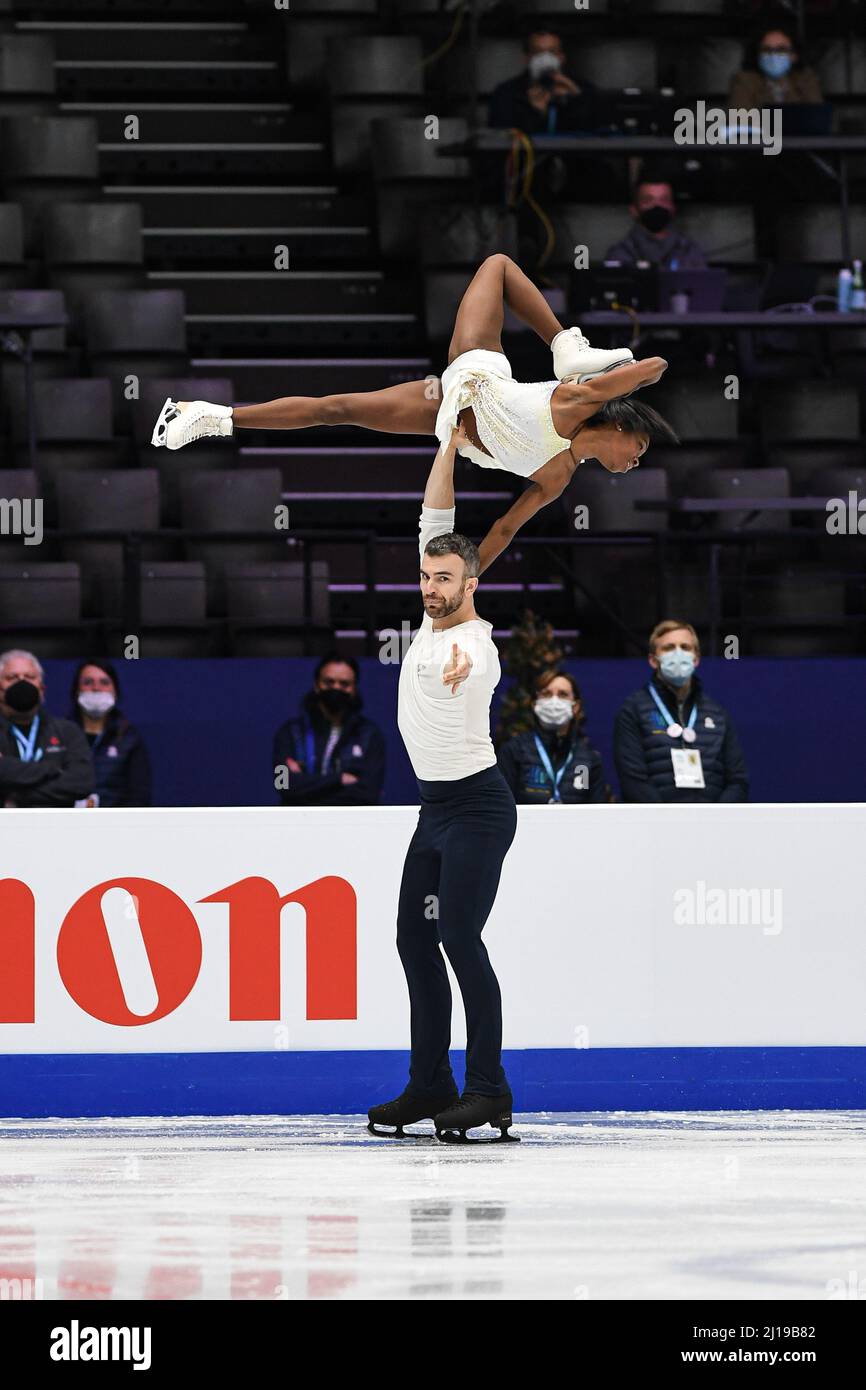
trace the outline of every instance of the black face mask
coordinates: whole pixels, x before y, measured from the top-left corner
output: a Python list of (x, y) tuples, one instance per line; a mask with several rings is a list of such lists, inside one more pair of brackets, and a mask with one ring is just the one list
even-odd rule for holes
[(6, 705), (17, 713), (28, 713), (37, 707), (40, 701), (40, 693), (36, 686), (29, 681), (21, 679), (12, 683), (3, 694), (3, 699)]
[(672, 222), (673, 215), (669, 209), (660, 205), (652, 205), (640, 213), (639, 219), (642, 225), (651, 233), (656, 233), (665, 229)]
[(353, 704), (355, 697), (347, 691), (334, 688), (329, 688), (315, 691), (317, 698), (328, 714), (334, 716), (341, 716), (347, 713)]

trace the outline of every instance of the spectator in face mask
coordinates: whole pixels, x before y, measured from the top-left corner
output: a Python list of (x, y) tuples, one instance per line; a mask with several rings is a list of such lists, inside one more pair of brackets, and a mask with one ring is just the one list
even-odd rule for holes
[(491, 93), (488, 112), (489, 125), (494, 128), (510, 128), (515, 126), (529, 134), (554, 134), (558, 132), (593, 129), (597, 125), (595, 88), (585, 82), (580, 85), (565, 72), (566, 55), (561, 39), (557, 34), (543, 30), (528, 32), (524, 39), (524, 72), (498, 85)]
[(94, 764), (96, 783), (92, 804), (100, 807), (147, 806), (151, 805), (151, 773), (149, 756), (141, 735), (125, 716), (119, 706), (120, 693), (118, 675), (110, 662), (86, 660), (80, 663), (74, 675), (71, 688), (72, 718), (82, 730), (89, 745)]
[(43, 668), (33, 653), (20, 650), (10, 650), (0, 654), (0, 805), (7, 807), (73, 807), (77, 801), (90, 795), (94, 785), (94, 770), (86, 739), (75, 723), (50, 715), (44, 706), (45, 685)]
[(725, 802), (746, 801), (748, 794), (748, 775), (733, 723), (726, 709), (708, 695), (695, 673), (700, 661), (699, 641), (692, 625), (671, 619), (659, 623), (650, 635), (648, 660), (653, 675), (646, 685), (627, 698), (616, 717), (614, 736), (614, 754), (624, 802)]
[(378, 804), (384, 780), (385, 750), (383, 735), (374, 723), (360, 714), (359, 669), (354, 659), (334, 653), (322, 659), (315, 670), (312, 690), (304, 697), (300, 716), (286, 721), (276, 732), (273, 747), (273, 762), (277, 775), (283, 767), (288, 769), (288, 788), (277, 785), (283, 806)]
[(651, 173), (644, 173), (635, 187), (629, 211), (633, 220), (633, 226), (627, 235), (608, 249), (604, 260), (630, 266), (643, 262), (665, 270), (685, 269), (689, 270), (706, 268), (707, 263), (705, 254), (699, 245), (676, 226), (676, 206), (671, 182)]
[(536, 680), (533, 709), (534, 725), (532, 730), (518, 734), (503, 744), (498, 753), (499, 766), (517, 802), (525, 804), (579, 804), (612, 800), (604, 779), (601, 757), (583, 733), (583, 707), (577, 684), (567, 673), (548, 670)]
[(765, 31), (747, 54), (742, 70), (734, 75), (729, 94), (729, 106), (734, 109), (748, 109), (797, 103), (821, 103), (823, 99), (819, 80), (814, 70), (802, 64), (792, 35), (783, 28), (774, 27)]

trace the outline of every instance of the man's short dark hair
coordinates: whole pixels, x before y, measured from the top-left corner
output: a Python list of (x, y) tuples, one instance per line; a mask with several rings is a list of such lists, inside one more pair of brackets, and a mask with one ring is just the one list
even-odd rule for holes
[(358, 663), (354, 657), (342, 654), (335, 650), (333, 650), (319, 660), (314, 672), (314, 681), (318, 682), (322, 669), (331, 664), (344, 664), (349, 666), (353, 671), (356, 683), (359, 683), (360, 671)]
[(425, 553), (434, 557), (455, 554), (463, 560), (468, 577), (478, 577), (480, 569), (480, 555), (477, 544), (461, 534), (452, 532), (439, 535), (430, 540), (425, 548)]
[(559, 41), (560, 45), (564, 46), (562, 36), (555, 30), (549, 27), (540, 21), (526, 23), (522, 29), (522, 46), (524, 53), (529, 53), (530, 44), (530, 40), (533, 36), (542, 35), (553, 37)]
[(642, 402), (623, 397), (604, 403), (596, 413), (585, 422), (586, 426), (612, 425), (621, 427), (623, 431), (636, 434), (643, 433), (647, 434), (651, 443), (679, 444), (680, 440), (675, 431), (659, 412)]
[(656, 185), (661, 184), (669, 186), (673, 197), (676, 196), (672, 169), (664, 164), (643, 164), (633, 183), (631, 197), (633, 204), (637, 201), (640, 188), (645, 185), (650, 184)]

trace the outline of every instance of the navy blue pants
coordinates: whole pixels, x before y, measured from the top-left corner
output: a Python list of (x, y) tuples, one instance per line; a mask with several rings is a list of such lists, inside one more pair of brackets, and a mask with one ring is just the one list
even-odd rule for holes
[(447, 782), (418, 781), (421, 803), (418, 824), (407, 853), (399, 896), (397, 946), (408, 984), (411, 1013), (411, 1057), (409, 1091), (415, 1093), (441, 1093), (455, 1086), (449, 1058), (452, 998), (446, 966), (439, 945), (440, 941), (457, 978), (465, 1008), (467, 1032), (465, 1091), (497, 1096), (510, 1090), (501, 1062), (502, 1020), (500, 988), (481, 936), (497, 893), (503, 860), (514, 838), (517, 816), (513, 795), (496, 765), (461, 779)]

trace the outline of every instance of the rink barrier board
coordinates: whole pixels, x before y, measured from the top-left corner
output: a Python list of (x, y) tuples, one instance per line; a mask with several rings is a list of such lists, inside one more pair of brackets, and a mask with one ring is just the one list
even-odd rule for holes
[[(0, 852), (0, 1116), (355, 1113), (401, 1092), (407, 1080), (408, 998), (396, 946), (396, 909), (403, 859), (417, 821), (418, 807), (370, 808), (162, 808), (91, 812), (6, 810)], [(524, 807), (484, 938), (502, 988), (504, 1059), (517, 1110), (862, 1108), (866, 1097), (866, 880), (862, 872), (866, 805), (784, 805)], [(452, 977), (452, 1053), (456, 1079), (462, 1085), (465, 1027), (459, 991)], [(742, 893), (753, 894), (745, 920), (739, 916)], [(709, 910), (715, 893), (722, 921)]]
[[(407, 1083), (407, 1052), (389, 1051), (136, 1054), (0, 1056), (0, 1115), (17, 1118), (218, 1115), (363, 1114), (370, 1106), (395, 1097)], [(866, 1108), (866, 1048), (856, 1047), (776, 1048), (525, 1049), (504, 1051), (503, 1062), (513, 1095), (515, 1112), (684, 1111), (854, 1109)], [(464, 1054), (454, 1048), (451, 1054), (456, 1081), (462, 1087)]]

